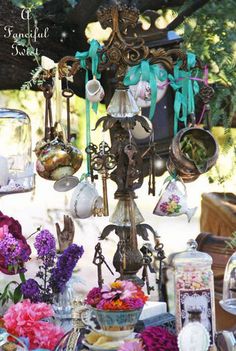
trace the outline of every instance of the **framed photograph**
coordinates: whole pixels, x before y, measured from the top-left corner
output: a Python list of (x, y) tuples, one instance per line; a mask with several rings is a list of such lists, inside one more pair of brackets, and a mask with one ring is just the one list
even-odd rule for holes
[(201, 322), (209, 332), (211, 344), (213, 343), (214, 337), (214, 331), (215, 327), (213, 323), (213, 310), (214, 306), (212, 304), (212, 297), (210, 289), (205, 289), (203, 290), (194, 290), (196, 291), (182, 290), (180, 292), (179, 300), (181, 315), (181, 323), (183, 327), (189, 323), (189, 315), (188, 311), (195, 310), (202, 310), (201, 317)]

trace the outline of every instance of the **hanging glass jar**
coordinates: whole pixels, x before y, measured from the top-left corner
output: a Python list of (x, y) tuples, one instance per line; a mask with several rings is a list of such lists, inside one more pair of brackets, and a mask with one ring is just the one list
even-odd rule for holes
[(214, 345), (215, 323), (214, 287), (213, 273), (211, 269), (212, 259), (208, 254), (197, 251), (197, 244), (195, 240), (189, 240), (187, 244), (187, 250), (176, 255), (174, 259), (175, 277), (175, 295), (176, 317), (176, 327), (178, 334), (182, 328), (189, 323), (189, 316), (188, 311), (193, 310), (201, 310), (201, 322), (208, 331), (210, 335), (210, 339), (211, 345)]
[(31, 144), (31, 125), (29, 116), (23, 111), (12, 109), (1, 108), (0, 111), (0, 195), (15, 193), (21, 193), (31, 191), (34, 187), (34, 177), (33, 164), (31, 158), (32, 147)]

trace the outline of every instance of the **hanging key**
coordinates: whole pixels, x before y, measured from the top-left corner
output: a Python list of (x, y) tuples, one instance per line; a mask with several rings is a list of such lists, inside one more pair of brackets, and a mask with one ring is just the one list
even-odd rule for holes
[(145, 284), (146, 282), (146, 286), (148, 295), (150, 295), (151, 291), (155, 290), (154, 289), (154, 287), (150, 285), (148, 273), (148, 267), (151, 273), (152, 271), (153, 273), (153, 269), (151, 266), (152, 258), (152, 254), (150, 250), (144, 245), (143, 246), (140, 250), (142, 252), (143, 256), (143, 266), (142, 279)]
[(153, 149), (150, 156), (149, 165), (149, 175), (148, 190), (148, 194), (152, 194), (154, 197), (156, 193), (155, 188), (155, 154)]
[(97, 150), (97, 146), (95, 144), (91, 143), (86, 147), (86, 149), (85, 150), (87, 154), (87, 157), (89, 157), (90, 173), (91, 178), (91, 182), (94, 182), (95, 179), (98, 179), (98, 176), (96, 175), (94, 175), (94, 171), (92, 163), (92, 158), (95, 153), (96, 155)]
[(97, 267), (98, 282), (98, 286), (101, 288), (104, 282), (103, 278), (102, 277), (102, 264), (104, 263), (108, 269), (110, 271), (113, 276), (114, 274), (113, 272), (107, 263), (104, 256), (103, 257), (101, 245), (100, 243), (97, 243), (95, 247), (95, 252), (93, 260), (93, 265), (94, 263)]
[(95, 252), (93, 260), (93, 265), (94, 263), (97, 267), (98, 287), (99, 286), (101, 289), (104, 282), (104, 281), (102, 277), (102, 266), (103, 260), (102, 256), (102, 251), (100, 243), (98, 243), (95, 247)]
[(110, 153), (110, 148), (107, 143), (103, 142), (99, 144), (99, 151), (92, 156), (91, 161), (91, 165), (92, 169), (98, 172), (102, 175), (103, 193), (103, 215), (108, 217), (109, 213), (108, 202), (107, 183), (107, 179), (109, 175), (108, 171), (112, 170), (116, 165), (116, 160), (114, 155)]

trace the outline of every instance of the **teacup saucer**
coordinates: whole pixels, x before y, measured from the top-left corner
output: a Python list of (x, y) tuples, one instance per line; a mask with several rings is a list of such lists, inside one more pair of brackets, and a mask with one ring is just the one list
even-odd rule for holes
[[(89, 348), (89, 350), (94, 351), (116, 351), (121, 345), (123, 341), (124, 340), (115, 341), (103, 344), (102, 346), (89, 344), (89, 343), (84, 340), (83, 339), (82, 344), (85, 346)], [(107, 344), (107, 348), (106, 346)]]
[[(83, 341), (82, 339), (82, 344), (87, 347), (92, 351), (116, 351), (122, 344), (125, 340), (133, 340), (135, 337), (135, 333), (131, 333), (128, 337), (122, 339), (116, 340), (118, 339), (112, 339), (114, 340), (101, 344), (103, 345), (95, 345), (91, 344), (84, 339)], [(104, 335), (100, 331), (99, 334)]]
[(129, 330), (119, 331), (107, 331), (100, 329), (93, 329), (93, 331), (97, 333), (111, 338), (115, 341), (118, 341), (130, 338), (133, 333), (133, 329)]

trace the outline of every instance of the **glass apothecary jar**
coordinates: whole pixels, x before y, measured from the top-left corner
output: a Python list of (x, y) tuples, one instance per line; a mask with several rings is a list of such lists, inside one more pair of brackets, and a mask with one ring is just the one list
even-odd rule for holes
[(213, 273), (211, 268), (212, 264), (212, 258), (208, 254), (197, 251), (197, 242), (194, 240), (189, 240), (187, 244), (187, 250), (175, 255), (173, 263), (174, 263), (175, 275), (175, 295), (176, 317), (176, 327), (178, 334), (182, 328), (189, 323), (189, 311), (194, 310), (201, 310), (201, 322), (209, 332), (211, 345), (214, 345), (215, 323), (215, 313), (214, 290), (214, 280)]
[(27, 114), (20, 110), (1, 108), (0, 111), (0, 196), (13, 193), (18, 193), (31, 191), (34, 187), (34, 177), (33, 164), (31, 158), (32, 149), (31, 142), (31, 126), (30, 119)]
[(222, 308), (228, 312), (232, 314), (236, 315), (236, 252), (230, 257), (225, 269), (223, 288), (223, 298), (220, 302)]

